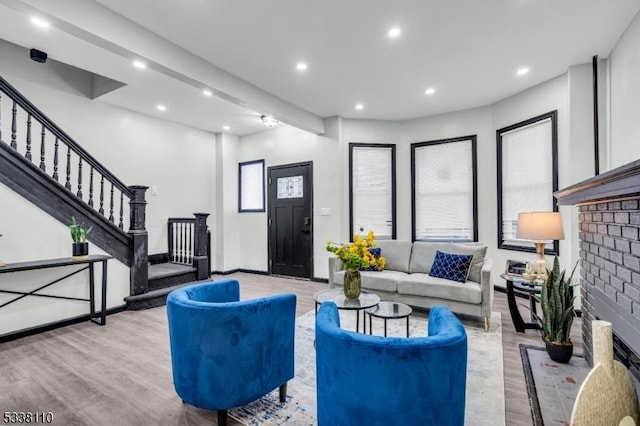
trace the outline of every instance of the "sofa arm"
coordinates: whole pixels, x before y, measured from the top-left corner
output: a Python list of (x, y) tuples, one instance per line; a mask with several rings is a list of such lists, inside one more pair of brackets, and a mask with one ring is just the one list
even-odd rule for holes
[(492, 304), (493, 300), (492, 267), (492, 260), (489, 258), (485, 258), (481, 271), (481, 283), (480, 281), (482, 296), (482, 316), (488, 320), (491, 315)]
[(334, 256), (330, 256), (328, 260), (329, 264), (329, 288), (335, 288), (334, 275), (334, 273), (343, 269), (342, 263), (339, 259), (339, 258)]

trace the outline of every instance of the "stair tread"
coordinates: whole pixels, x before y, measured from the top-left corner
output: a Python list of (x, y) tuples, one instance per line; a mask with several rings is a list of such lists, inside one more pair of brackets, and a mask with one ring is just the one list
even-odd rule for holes
[(144, 294), (128, 296), (124, 298), (125, 302), (129, 303), (143, 300), (152, 299), (159, 297), (165, 296), (173, 290), (179, 288), (190, 285), (200, 282), (209, 281), (209, 279), (206, 280), (189, 282), (159, 289), (150, 291)]
[(153, 264), (149, 266), (148, 271), (148, 279), (150, 280), (185, 274), (188, 273), (192, 273), (197, 270), (194, 267), (186, 265), (168, 262), (168, 263)]

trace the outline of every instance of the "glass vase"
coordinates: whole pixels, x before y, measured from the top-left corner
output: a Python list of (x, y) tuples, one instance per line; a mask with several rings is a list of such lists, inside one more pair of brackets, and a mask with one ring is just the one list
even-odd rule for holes
[(343, 288), (345, 296), (350, 299), (358, 298), (361, 292), (361, 276), (359, 270), (346, 270), (344, 278), (344, 284)]

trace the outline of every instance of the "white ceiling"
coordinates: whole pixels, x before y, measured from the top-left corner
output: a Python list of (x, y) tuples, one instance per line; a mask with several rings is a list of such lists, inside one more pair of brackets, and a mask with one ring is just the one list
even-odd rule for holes
[[(97, 0), (101, 4), (136, 24), (193, 54), (184, 61), (198, 62), (197, 55), (213, 65), (211, 78), (199, 77), (150, 53), (146, 57), (153, 58), (150, 68), (141, 73), (129, 65), (133, 52), (145, 58), (145, 44), (128, 45), (129, 41), (105, 36), (109, 29), (97, 28), (95, 17), (84, 26), (71, 12), (89, 0), (57, 0), (58, 9), (48, 9), (45, 0), (0, 0), (0, 25), (0, 38), (28, 47), (39, 47), (57, 60), (127, 83), (124, 87), (97, 100), (220, 133), (224, 124), (231, 126), (231, 133), (246, 134), (262, 130), (258, 116), (272, 112), (285, 123), (296, 124), (297, 112), (323, 117), (338, 115), (353, 118), (400, 120), (487, 105), (564, 73), (572, 65), (590, 62), (593, 54), (605, 58), (640, 8), (640, 0), (407, 0), (383, 1), (361, 0), (272, 0), (268, 1), (246, 0)], [(43, 32), (29, 24), (29, 15), (40, 12), (53, 19), (53, 27)], [(203, 83), (233, 97), (233, 102), (201, 96)], [(386, 32), (395, 25), (403, 30), (397, 39), (388, 38)], [(219, 68), (238, 78), (234, 82), (216, 77)], [(515, 77), (515, 71), (524, 65), (531, 70), (525, 77)], [(302, 74), (294, 67), (302, 59), (310, 68)], [(153, 109), (160, 101), (169, 107), (164, 114)], [(423, 94), (427, 87), (437, 88), (433, 96)], [(361, 112), (354, 109), (356, 102), (365, 105)]]

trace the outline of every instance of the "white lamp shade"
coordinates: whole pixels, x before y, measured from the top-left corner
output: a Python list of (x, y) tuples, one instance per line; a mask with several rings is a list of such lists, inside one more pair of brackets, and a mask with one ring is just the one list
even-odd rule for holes
[(538, 241), (545, 240), (559, 240), (564, 239), (564, 234), (561, 216), (559, 212), (524, 212), (518, 214), (518, 223), (517, 227), (516, 238), (521, 239)]

